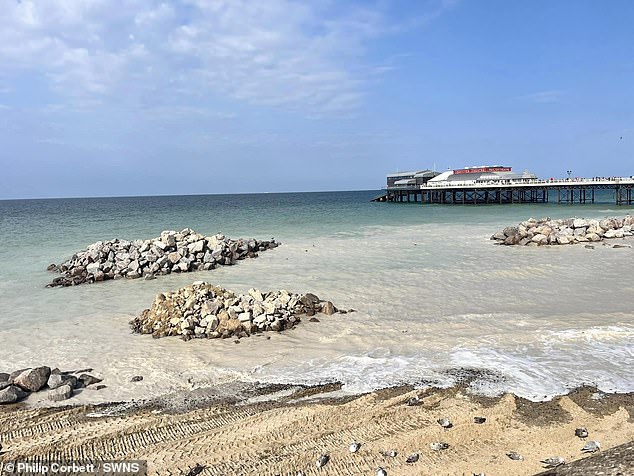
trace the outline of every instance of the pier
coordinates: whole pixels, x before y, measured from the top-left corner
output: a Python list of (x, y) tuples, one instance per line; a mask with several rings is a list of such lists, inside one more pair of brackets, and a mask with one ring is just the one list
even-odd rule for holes
[(580, 204), (595, 203), (596, 192), (600, 190), (613, 190), (616, 205), (634, 205), (634, 177), (596, 177), (592, 178), (540, 179), (526, 171), (521, 174), (513, 173), (510, 167), (498, 166), (483, 166), (481, 167), (470, 167), (439, 173), (429, 171), (400, 173), (388, 175), (387, 186), (383, 195), (376, 197), (373, 201), (400, 202), (419, 202), (423, 204), (504, 204), (547, 203), (552, 201), (558, 203)]
[[(447, 184), (426, 184), (410, 195), (416, 201), (420, 198), (421, 203), (452, 204), (496, 204), (547, 203), (556, 196), (557, 203), (583, 204), (595, 203), (595, 191), (600, 190), (613, 190), (615, 195), (615, 205), (634, 205), (634, 178), (627, 178), (539, 180), (503, 183)], [(398, 201), (404, 201), (402, 196), (408, 196), (407, 191), (396, 191), (394, 198)]]

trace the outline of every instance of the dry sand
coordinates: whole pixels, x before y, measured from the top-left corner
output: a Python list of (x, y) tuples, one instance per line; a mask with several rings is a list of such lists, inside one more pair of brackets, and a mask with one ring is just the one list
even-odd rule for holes
[[(591, 439), (600, 441), (603, 450), (634, 440), (634, 398), (632, 394), (607, 395), (588, 388), (580, 389), (550, 402), (534, 403), (508, 395), (492, 399), (469, 395), (461, 388), (414, 391), (409, 388), (388, 389), (356, 397), (328, 398), (324, 388), (288, 389), (277, 394), (275, 400), (252, 403), (221, 402), (197, 404), (185, 395), (175, 399), (180, 404), (158, 403), (137, 406), (121, 405), (43, 408), (6, 407), (0, 410), (0, 441), (7, 452), (0, 457), (4, 461), (26, 458), (77, 460), (126, 458), (149, 460), (149, 474), (186, 475), (197, 463), (204, 466), (203, 475), (296, 475), (300, 470), (306, 475), (373, 475), (379, 466), (385, 468), (390, 476), (403, 475), (529, 475), (544, 471), (539, 459), (558, 455), (569, 461), (587, 457), (580, 452), (583, 442), (573, 434), (576, 427), (588, 427)], [(316, 468), (315, 461), (323, 452), (330, 455), (331, 461), (322, 469)], [(429, 445), (435, 441), (443, 441), (452, 445), (446, 451), (434, 452)], [(449, 417), (455, 426), (447, 431), (435, 422), (439, 417)], [(347, 447), (353, 439), (363, 444), (358, 454), (351, 454)], [(406, 400), (419, 394), (424, 402), (419, 406), (407, 406)], [(419, 462), (410, 465), (404, 461), (411, 452), (420, 452)], [(524, 456), (524, 461), (512, 461), (504, 453), (515, 451)], [(399, 451), (395, 458), (384, 457), (378, 452), (391, 449)], [(488, 421), (480, 425), (473, 423), (473, 416), (484, 416)]]

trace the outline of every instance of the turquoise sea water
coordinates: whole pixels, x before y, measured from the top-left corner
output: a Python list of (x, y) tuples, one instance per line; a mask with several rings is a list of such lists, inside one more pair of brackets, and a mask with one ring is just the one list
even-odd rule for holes
[[(455, 381), (454, 369), (467, 367), (488, 371), (491, 377), (474, 382), (474, 389), (486, 393), (510, 391), (532, 398), (551, 396), (581, 383), (594, 383), (606, 390), (634, 391), (634, 349), (632, 250), (601, 247), (589, 251), (581, 246), (542, 248), (498, 247), (487, 238), (496, 231), (530, 217), (603, 217), (632, 213), (632, 207), (616, 207), (607, 194), (596, 205), (542, 205), (438, 206), (369, 202), (379, 191), (0, 201), (0, 371), (40, 364), (64, 367), (93, 366), (112, 383), (104, 393), (79, 396), (85, 400), (127, 398), (231, 380), (310, 383), (341, 380), (351, 392), (408, 382), (448, 385)], [(271, 340), (253, 337), (237, 345), (230, 341), (183, 341), (130, 335), (126, 321), (152, 302), (153, 295), (203, 279), (243, 292), (252, 287), (312, 292), (356, 313), (324, 319), (318, 324), (306, 323), (291, 332), (273, 336)], [(62, 289), (44, 288), (54, 276), (44, 270), (49, 263), (58, 263), (94, 241), (115, 238), (135, 239), (158, 236), (162, 230), (188, 227), (205, 234), (222, 232), (231, 237), (277, 238), (284, 246), (232, 267), (149, 280), (115, 281)], [(128, 375), (145, 374), (144, 386), (130, 390)]]

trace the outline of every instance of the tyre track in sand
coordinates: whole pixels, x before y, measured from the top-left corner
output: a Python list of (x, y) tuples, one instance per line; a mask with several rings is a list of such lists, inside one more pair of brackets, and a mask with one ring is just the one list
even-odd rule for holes
[[(489, 476), (508, 474), (526, 475), (540, 472), (540, 458), (561, 454), (567, 461), (581, 458), (579, 441), (574, 435), (574, 426), (587, 426), (605, 449), (634, 440), (634, 423), (624, 406), (615, 405), (603, 413), (586, 410), (566, 396), (548, 404), (525, 404), (518, 412), (517, 399), (510, 394), (487, 402), (454, 389), (419, 392), (387, 390), (341, 401), (293, 402), (288, 398), (272, 402), (244, 405), (216, 404), (179, 413), (169, 413), (167, 409), (130, 407), (125, 413), (108, 415), (107, 407), (98, 418), (89, 415), (104, 409), (91, 407), (36, 409), (0, 409), (0, 441), (8, 452), (0, 458), (7, 460), (27, 458), (39, 460), (147, 459), (151, 475), (185, 475), (196, 463), (205, 466), (202, 475), (295, 475), (299, 469), (306, 475), (372, 475), (378, 466), (385, 467), (390, 475), (456, 475), (484, 472)], [(560, 419), (538, 424), (526, 417), (527, 408), (549, 417), (554, 404), (558, 407)], [(431, 451), (428, 444), (433, 441), (447, 441), (452, 447), (442, 452)], [(416, 393), (421, 393), (424, 403), (419, 406), (406, 406), (405, 401)], [(436, 423), (436, 418), (450, 417), (455, 427), (446, 431)], [(318, 469), (314, 462), (324, 452), (332, 458), (326, 467)], [(504, 454), (511, 450), (520, 452), (526, 459), (521, 462), (511, 461)], [(420, 461), (412, 466), (404, 460), (412, 452), (420, 452)], [(347, 447), (353, 440), (362, 442), (359, 453), (351, 454)], [(391, 449), (399, 451), (397, 458), (386, 458), (379, 453)], [(481, 426), (473, 423), (474, 415), (485, 415), (488, 421)]]

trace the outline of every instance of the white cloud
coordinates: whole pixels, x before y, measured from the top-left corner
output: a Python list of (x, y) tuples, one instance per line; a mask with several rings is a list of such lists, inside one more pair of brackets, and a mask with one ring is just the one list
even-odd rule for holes
[(563, 92), (559, 90), (547, 90), (521, 96), (518, 97), (518, 99), (529, 101), (531, 102), (544, 104), (551, 103), (555, 103), (560, 101)]
[(60, 139), (52, 138), (43, 138), (41, 139), (35, 139), (36, 144), (37, 143), (50, 145), (54, 145), (65, 146), (70, 145), (65, 141)]
[(234, 113), (228, 112), (214, 111), (207, 108), (200, 107), (180, 106), (153, 107), (145, 109), (145, 112), (151, 119), (167, 121), (184, 117), (192, 117), (204, 119), (219, 119), (223, 120), (236, 118), (238, 116)]
[(383, 65), (372, 65), (367, 61), (366, 46), (369, 41), (391, 32), (392, 25), (387, 24), (385, 10), (375, 5), (365, 7), (324, 0), (175, 0), (170, 2), (159, 0), (0, 0), (0, 74), (9, 75), (27, 71), (48, 78), (52, 89), (67, 96), (97, 101), (106, 96), (161, 104), (162, 100), (175, 97), (226, 96), (248, 103), (297, 110), (309, 115), (349, 114), (362, 103), (367, 86), (368, 76), (384, 74)]

